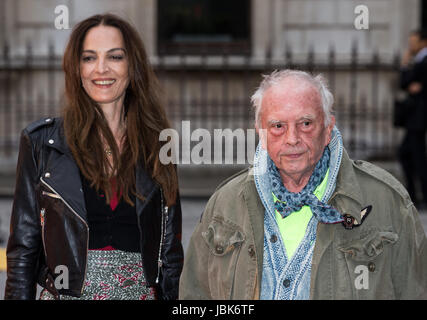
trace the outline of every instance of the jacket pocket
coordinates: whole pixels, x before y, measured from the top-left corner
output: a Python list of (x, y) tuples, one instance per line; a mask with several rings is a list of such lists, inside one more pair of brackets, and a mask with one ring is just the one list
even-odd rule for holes
[[(50, 222), (48, 222), (49, 218), (52, 214), (52, 212), (61, 212), (63, 209), (63, 205), (60, 196), (56, 194), (42, 189), (40, 193), (41, 197), (40, 196), (41, 201), (40, 202), (41, 207), (40, 212), (40, 222), (42, 238), (42, 242), (44, 250), (45, 257), (47, 257), (47, 252), (46, 239), (48, 235), (46, 231), (50, 228)], [(48, 213), (49, 210), (49, 215)]]
[[(391, 252), (392, 246), (398, 241), (398, 236), (394, 231), (385, 230), (371, 229), (362, 234), (358, 239), (354, 239), (337, 247), (341, 253), (337, 260), (338, 267), (337, 288), (348, 292), (348, 285), (349, 279), (353, 299), (394, 299), (394, 291), (391, 274), (391, 267), (393, 262), (391, 258)], [(340, 262), (346, 264), (340, 266)]]
[(215, 299), (230, 299), (234, 280), (237, 261), (242, 244), (245, 240), (245, 236), (240, 227), (230, 221), (224, 220), (222, 217), (214, 216), (208, 227), (206, 232), (202, 232), (202, 236), (208, 247), (210, 252), (208, 264), (209, 284), (212, 296)]
[(346, 245), (339, 247), (339, 250), (345, 253), (354, 260), (359, 261), (372, 260), (383, 252), (385, 247), (389, 244), (393, 244), (397, 241), (398, 237), (396, 233), (389, 231), (378, 231), (370, 233), (366, 236), (360, 239), (352, 241), (352, 242)]

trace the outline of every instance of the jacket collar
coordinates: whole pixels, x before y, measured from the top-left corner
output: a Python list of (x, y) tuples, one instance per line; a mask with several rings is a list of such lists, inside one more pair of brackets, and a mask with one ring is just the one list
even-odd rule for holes
[[(57, 152), (50, 157), (42, 176), (43, 181), (56, 191), (73, 210), (83, 219), (87, 222), (87, 215), (85, 201), (82, 188), (82, 182), (80, 176), (80, 171), (73, 157), (65, 138), (62, 118), (54, 118), (54, 126), (47, 132), (46, 137), (43, 141), (44, 145), (48, 148), (55, 149)], [(159, 188), (159, 184), (153, 180), (144, 168), (143, 163), (139, 163), (136, 168), (135, 173), (136, 191), (143, 196), (144, 200), (136, 199), (136, 211), (139, 216), (150, 199)]]
[(363, 208), (363, 200), (361, 188), (355, 173), (353, 162), (349, 157), (345, 149), (344, 148), (341, 164), (337, 178), (335, 191), (330, 200), (330, 202), (335, 202), (335, 205), (342, 214), (348, 214), (354, 217), (360, 225), (361, 221), (361, 211)]
[(47, 134), (45, 139), (43, 141), (44, 145), (57, 150), (61, 153), (64, 154), (72, 155), (71, 150), (70, 150), (65, 138), (63, 123), (63, 119), (61, 118), (55, 118), (54, 120), (53, 118), (54, 124), (51, 130), (49, 130)]
[(44, 171), (42, 172), (41, 181), (61, 197), (66, 204), (70, 207), (72, 211), (85, 221), (87, 221), (87, 215), (80, 174), (78, 167), (72, 156), (71, 152), (65, 141), (65, 136), (63, 130), (63, 123), (62, 118), (55, 118), (53, 121), (53, 126), (49, 126), (46, 134), (43, 139), (43, 143), (47, 150), (53, 149), (57, 152), (49, 152), (49, 156), (44, 164)]

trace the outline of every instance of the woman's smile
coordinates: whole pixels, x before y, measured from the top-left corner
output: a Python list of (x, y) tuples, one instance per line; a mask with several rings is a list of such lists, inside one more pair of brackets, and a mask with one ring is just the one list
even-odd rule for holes
[(112, 85), (117, 81), (114, 79), (96, 79), (92, 80), (92, 82), (95, 86), (101, 89), (107, 89), (112, 87)]

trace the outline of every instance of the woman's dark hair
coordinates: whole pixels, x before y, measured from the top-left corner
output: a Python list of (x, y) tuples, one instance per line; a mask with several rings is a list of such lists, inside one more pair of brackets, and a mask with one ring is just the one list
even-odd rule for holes
[[(63, 69), (65, 73), (65, 88), (64, 131), (66, 140), (83, 175), (99, 190), (104, 190), (108, 204), (112, 195), (110, 183), (111, 173), (117, 177), (117, 190), (121, 190), (125, 201), (133, 205), (130, 194), (134, 194), (142, 199), (142, 195), (137, 194), (135, 183), (135, 170), (137, 163), (141, 162), (146, 171), (150, 173), (153, 179), (159, 183), (163, 190), (168, 205), (174, 204), (177, 196), (178, 185), (176, 169), (173, 164), (164, 165), (160, 162), (159, 154), (162, 144), (159, 140), (159, 135), (162, 130), (170, 127), (162, 104), (159, 95), (160, 88), (156, 77), (149, 63), (143, 43), (138, 33), (128, 22), (113, 14), (103, 14), (90, 17), (82, 21), (74, 27), (64, 54), (63, 63)], [(100, 25), (114, 27), (121, 31), (128, 60), (129, 72), (129, 84), (125, 94), (124, 103), (124, 110), (126, 129), (122, 152), (120, 153), (108, 124), (98, 104), (89, 97), (82, 85), (80, 70), (80, 64), (85, 36), (90, 29)], [(112, 165), (106, 158), (101, 136), (106, 140), (112, 152)]]

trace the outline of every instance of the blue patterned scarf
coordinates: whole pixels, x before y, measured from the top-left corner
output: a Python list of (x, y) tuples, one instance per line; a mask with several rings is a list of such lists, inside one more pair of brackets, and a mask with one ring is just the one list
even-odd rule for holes
[(338, 223), (343, 221), (342, 215), (333, 207), (320, 201), (313, 193), (323, 180), (329, 167), (330, 151), (328, 147), (326, 147), (321, 158), (318, 162), (307, 184), (301, 192), (295, 193), (289, 192), (283, 184), (279, 171), (273, 161), (270, 161), (268, 169), (269, 173), (272, 191), (279, 200), (275, 202), (275, 208), (281, 215), (284, 218), (294, 212), (300, 211), (302, 207), (306, 205), (310, 206), (312, 212), (316, 219), (323, 223)]

